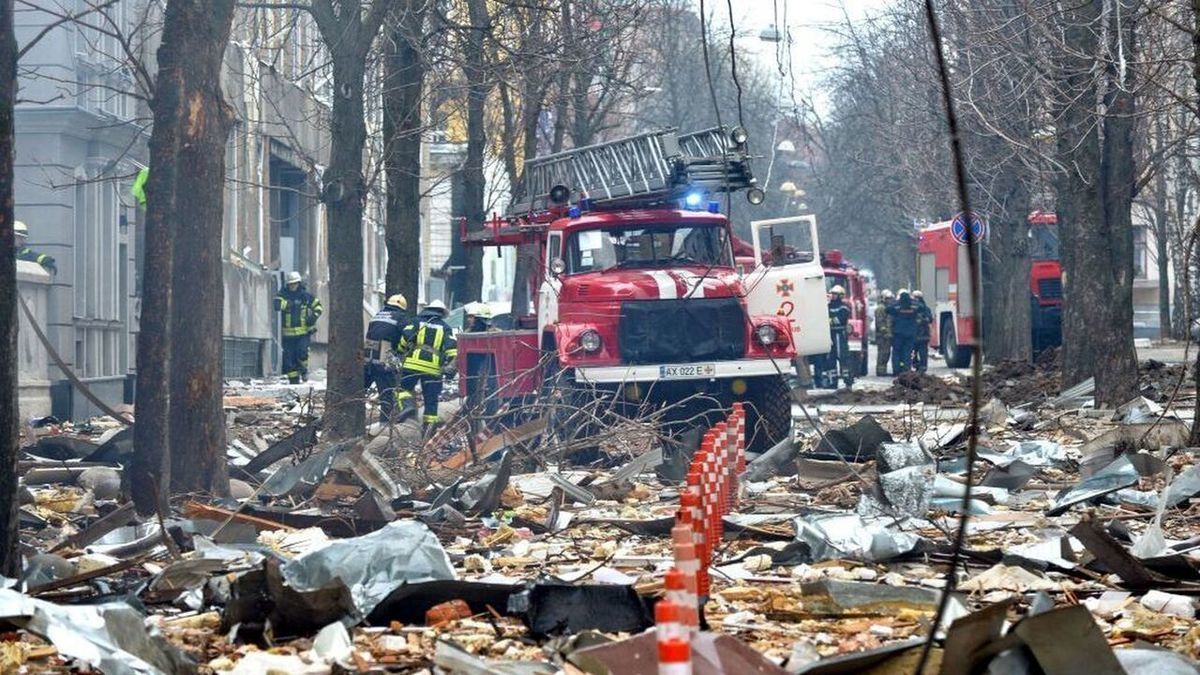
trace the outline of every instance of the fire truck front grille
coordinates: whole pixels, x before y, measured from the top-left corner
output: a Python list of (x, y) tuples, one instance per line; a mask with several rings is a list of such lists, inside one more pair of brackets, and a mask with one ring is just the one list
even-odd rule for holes
[(618, 333), (620, 355), (627, 364), (677, 363), (735, 359), (744, 357), (746, 346), (745, 316), (737, 298), (718, 298), (712, 299), (693, 298), (674, 300), (629, 301), (622, 304)]
[(1060, 278), (1047, 278), (1038, 280), (1038, 295), (1041, 300), (1053, 300), (1062, 298), (1062, 284)]

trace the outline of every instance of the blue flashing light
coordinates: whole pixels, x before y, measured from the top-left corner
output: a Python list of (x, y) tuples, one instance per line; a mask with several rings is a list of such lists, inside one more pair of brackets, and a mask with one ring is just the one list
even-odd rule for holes
[(570, 207), (568, 211), (568, 216), (573, 219), (581, 217), (581, 211), (580, 206), (576, 205)]
[(684, 200), (687, 207), (694, 210), (700, 208), (703, 201), (703, 194), (698, 191), (693, 191), (688, 193), (687, 193)]
[(707, 205), (707, 209), (709, 213), (716, 214), (720, 213), (720, 205), (718, 201), (714, 200), (710, 200)]

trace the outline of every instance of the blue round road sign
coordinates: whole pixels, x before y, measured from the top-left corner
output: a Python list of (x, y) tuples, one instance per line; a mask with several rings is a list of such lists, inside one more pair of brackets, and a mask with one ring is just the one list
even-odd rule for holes
[[(951, 233), (956, 242), (961, 245), (966, 245), (968, 242), (967, 227), (967, 219), (966, 214), (960, 212), (953, 219), (950, 227)], [(972, 213), (970, 218), (971, 238), (975, 241), (980, 242), (984, 240), (986, 235), (986, 227), (980, 218)]]

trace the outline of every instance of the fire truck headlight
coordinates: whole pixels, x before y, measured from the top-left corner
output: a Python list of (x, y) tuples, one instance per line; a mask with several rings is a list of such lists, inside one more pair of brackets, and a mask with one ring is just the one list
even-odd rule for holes
[(585, 352), (594, 353), (600, 350), (602, 343), (601, 336), (594, 330), (587, 330), (582, 333), (579, 338), (581, 347)]
[(747, 131), (742, 126), (735, 126), (730, 133), (731, 140), (737, 145), (744, 145), (748, 139)]
[(751, 187), (747, 192), (747, 200), (752, 205), (761, 205), (765, 200), (765, 193), (761, 188), (755, 187)]
[(756, 327), (755, 332), (756, 337), (760, 344), (764, 345), (770, 345), (775, 343), (779, 337), (776, 328), (770, 325), (764, 324)]

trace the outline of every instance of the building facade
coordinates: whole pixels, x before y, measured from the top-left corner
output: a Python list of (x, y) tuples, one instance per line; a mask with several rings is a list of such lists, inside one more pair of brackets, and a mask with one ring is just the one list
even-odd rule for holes
[[(136, 72), (154, 73), (157, 2), (148, 6), (141, 0), (122, 0), (104, 8), (103, 21), (60, 24), (49, 31), (21, 60), (19, 74), (20, 101), (16, 108), (15, 211), (30, 229), (30, 245), (57, 258), (58, 275), (26, 283), (45, 297), (35, 304), (51, 346), (99, 398), (112, 405), (132, 401), (137, 331), (141, 299), (142, 213), (129, 190), (135, 176), (146, 164), (150, 117)], [(320, 173), (328, 155), (328, 80), (310, 65), (320, 59), (318, 35), (305, 11), (247, 9), (239, 16), (227, 54), (223, 85), (237, 118), (227, 146), (224, 233), (224, 374), (228, 377), (258, 377), (278, 373), (278, 322), (271, 305), (283, 274), (299, 270), (314, 294), (327, 299), (326, 220), (319, 198)], [(99, 412), (67, 384), (60, 369), (31, 353), (28, 365), (23, 363), (21, 399), (24, 415), (50, 413), (79, 420)], [(365, 259), (363, 311), (368, 313), (378, 301), (370, 289), (383, 277), (382, 194), (372, 191), (363, 225)], [(26, 7), (16, 14), (17, 39), (22, 45), (56, 21), (55, 13)], [(328, 329), (322, 324), (314, 340), (313, 370), (322, 369)], [(84, 1), (55, 3), (55, 12), (84, 10)], [(120, 29), (100, 31), (89, 26), (110, 24)], [(22, 324), (23, 349), (30, 334)]]

